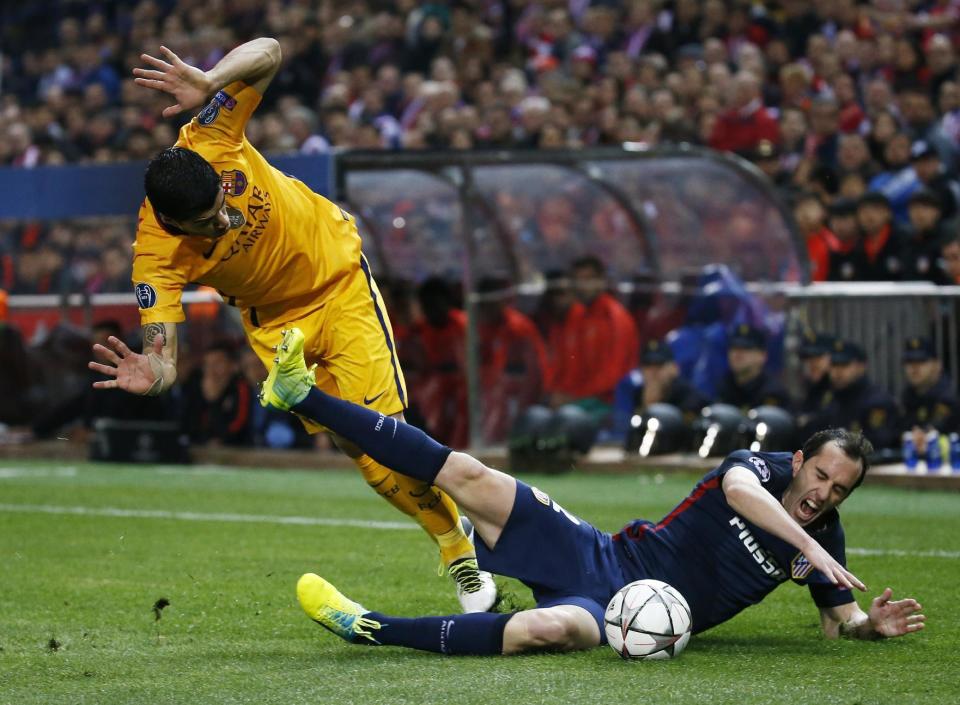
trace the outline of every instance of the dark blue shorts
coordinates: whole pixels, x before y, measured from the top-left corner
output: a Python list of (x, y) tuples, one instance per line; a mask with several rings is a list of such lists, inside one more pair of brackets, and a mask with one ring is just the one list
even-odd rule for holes
[(515, 504), (495, 548), (491, 550), (478, 538), (476, 547), (479, 567), (493, 573), (519, 579), (532, 590), (538, 606), (577, 605), (589, 611), (600, 628), (601, 642), (605, 642), (603, 618), (608, 601), (627, 581), (617, 559), (611, 535), (601, 531), (563, 509), (543, 492), (518, 481)]

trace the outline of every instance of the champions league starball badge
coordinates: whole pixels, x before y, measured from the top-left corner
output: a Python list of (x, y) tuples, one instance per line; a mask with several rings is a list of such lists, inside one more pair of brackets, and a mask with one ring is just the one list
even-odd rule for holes
[(138, 304), (140, 309), (147, 309), (156, 305), (157, 301), (157, 293), (154, 287), (150, 284), (141, 282), (136, 284), (134, 289)]

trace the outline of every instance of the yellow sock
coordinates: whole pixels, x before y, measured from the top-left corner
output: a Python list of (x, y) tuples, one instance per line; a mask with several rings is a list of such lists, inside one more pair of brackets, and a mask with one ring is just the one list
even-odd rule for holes
[(439, 546), (443, 563), (447, 565), (460, 558), (475, 556), (474, 549), (461, 528), (458, 510), (452, 499), (439, 489), (424, 482), (395, 472), (365, 455), (355, 460), (366, 482), (395, 507), (416, 520)]

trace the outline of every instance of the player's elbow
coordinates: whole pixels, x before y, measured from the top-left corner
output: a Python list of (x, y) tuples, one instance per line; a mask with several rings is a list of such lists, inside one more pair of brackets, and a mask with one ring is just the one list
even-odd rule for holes
[(746, 504), (752, 492), (752, 488), (747, 483), (734, 481), (723, 485), (723, 492), (727, 502), (735, 511), (741, 512)]
[(273, 37), (268, 37), (264, 39), (265, 50), (273, 66), (278, 67), (282, 59), (282, 52), (280, 42)]

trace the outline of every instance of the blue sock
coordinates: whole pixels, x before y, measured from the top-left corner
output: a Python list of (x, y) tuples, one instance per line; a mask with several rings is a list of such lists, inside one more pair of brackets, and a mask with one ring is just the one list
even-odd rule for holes
[[(480, 613), (469, 613), (438, 617), (404, 618), (391, 617), (377, 612), (364, 614), (365, 618), (375, 620), (381, 624), (381, 629), (373, 631), (373, 636), (380, 645), (400, 646), (450, 655), (501, 655), (503, 647), (503, 636), (506, 623), (514, 614)], [(370, 643), (364, 640), (357, 643)]]
[(331, 396), (313, 387), (303, 400), (290, 409), (295, 412), (317, 422), (350, 441), (379, 463), (397, 472), (432, 484), (452, 450), (438, 443), (419, 429), (370, 409)]

